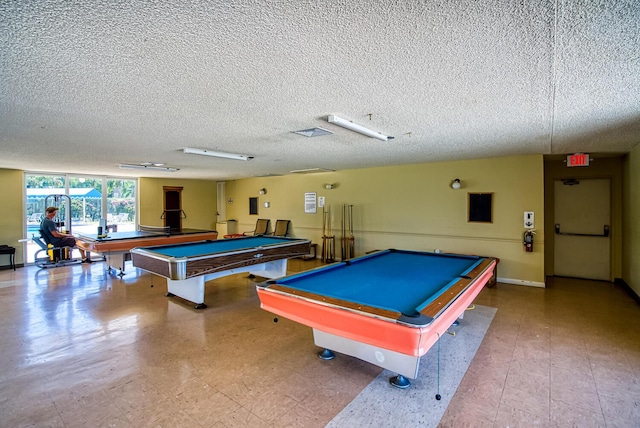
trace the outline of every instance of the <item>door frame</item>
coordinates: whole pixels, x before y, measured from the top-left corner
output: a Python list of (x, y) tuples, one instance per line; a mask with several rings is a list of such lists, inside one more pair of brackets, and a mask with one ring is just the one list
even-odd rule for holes
[(611, 236), (611, 247), (610, 256), (612, 281), (622, 277), (622, 265), (623, 255), (622, 251), (623, 229), (623, 166), (624, 156), (619, 154), (597, 155), (592, 154), (593, 162), (587, 167), (566, 167), (566, 155), (544, 155), (544, 162), (544, 259), (544, 271), (546, 276), (554, 276), (554, 256), (555, 227), (553, 218), (554, 206), (554, 180), (571, 179), (607, 178), (611, 179)]
[[(184, 187), (180, 186), (163, 186), (163, 210), (164, 226), (172, 226), (171, 220), (168, 221), (169, 217), (172, 217), (176, 216), (178, 223), (178, 228), (182, 230), (182, 197), (181, 193)], [(170, 192), (178, 192), (178, 208), (167, 208), (167, 194)]]

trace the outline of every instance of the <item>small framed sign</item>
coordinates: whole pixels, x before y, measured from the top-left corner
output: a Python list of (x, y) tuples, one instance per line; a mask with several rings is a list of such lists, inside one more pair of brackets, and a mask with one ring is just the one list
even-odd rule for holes
[(567, 159), (566, 162), (568, 167), (589, 166), (590, 156), (588, 153), (574, 153), (576, 154), (567, 155)]
[(307, 192), (304, 196), (304, 212), (307, 213), (316, 213), (317, 211), (316, 192)]
[(468, 205), (468, 222), (475, 222), (492, 223), (492, 201), (493, 193), (468, 193), (469, 198)]

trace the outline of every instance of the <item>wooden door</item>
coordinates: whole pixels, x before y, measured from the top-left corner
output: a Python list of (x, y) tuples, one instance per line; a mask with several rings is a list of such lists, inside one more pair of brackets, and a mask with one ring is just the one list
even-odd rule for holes
[(182, 221), (183, 213), (181, 205), (181, 195), (182, 187), (170, 187), (166, 186), (163, 187), (164, 197), (164, 211), (163, 215), (164, 221), (164, 227), (168, 226), (172, 229), (182, 229)]
[(555, 226), (554, 249), (554, 275), (611, 281), (610, 256), (610, 179), (581, 179), (579, 180), (556, 180), (554, 184), (554, 222)]

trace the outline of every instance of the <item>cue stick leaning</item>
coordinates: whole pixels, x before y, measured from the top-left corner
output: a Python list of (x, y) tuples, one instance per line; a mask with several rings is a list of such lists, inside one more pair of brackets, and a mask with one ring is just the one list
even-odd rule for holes
[(323, 206), (322, 229), (322, 247), (321, 258), (321, 262), (325, 262), (326, 250), (326, 207)]
[(330, 206), (327, 206), (326, 211), (323, 206), (323, 238), (322, 236), (323, 244), (321, 260), (323, 262), (329, 263), (334, 261), (335, 253), (335, 236), (332, 236), (331, 223), (331, 213)]
[(342, 223), (341, 250), (342, 260), (348, 260), (355, 256), (355, 239), (353, 233), (353, 205), (344, 204), (342, 208)]
[(346, 253), (346, 224), (345, 211), (346, 205), (343, 204), (342, 209), (341, 227), (342, 231), (341, 238), (341, 260), (345, 260), (347, 258)]
[(348, 258), (350, 258), (354, 257), (355, 253), (355, 238), (353, 232), (353, 205), (349, 205), (349, 210), (348, 214), (349, 220), (349, 227), (348, 250)]

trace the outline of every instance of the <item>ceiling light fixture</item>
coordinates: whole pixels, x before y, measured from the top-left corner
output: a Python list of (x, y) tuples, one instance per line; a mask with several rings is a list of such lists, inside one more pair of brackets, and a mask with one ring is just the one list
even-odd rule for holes
[(175, 172), (179, 170), (179, 168), (175, 168), (169, 167), (159, 166), (143, 164), (119, 164), (119, 168), (124, 169), (134, 169), (153, 170), (169, 172)]
[(249, 161), (255, 157), (240, 154), (236, 154), (223, 152), (212, 151), (203, 149), (189, 148), (184, 148), (183, 151), (186, 154), (194, 154), (215, 157), (237, 160)]
[(335, 170), (322, 168), (306, 168), (308, 169), (291, 170), (290, 173), (301, 174), (309, 174), (318, 173), (331, 172), (335, 172)]
[(371, 130), (363, 126), (354, 123), (345, 119), (343, 119), (334, 115), (330, 115), (326, 118), (328, 122), (333, 123), (337, 125), (373, 138), (376, 138), (385, 141), (389, 140), (395, 137), (383, 135), (379, 132)]

